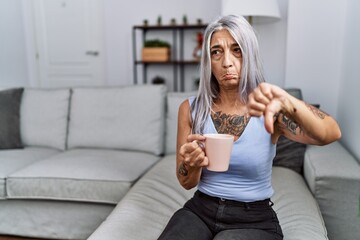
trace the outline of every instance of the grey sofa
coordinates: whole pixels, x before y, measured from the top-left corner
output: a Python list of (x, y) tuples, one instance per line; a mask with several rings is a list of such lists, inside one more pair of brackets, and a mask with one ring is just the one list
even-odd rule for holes
[[(20, 111), (20, 130), (23, 149), (0, 150), (0, 234), (13, 235), (52, 239), (129, 240), (151, 240), (157, 238), (173, 213), (190, 198), (194, 190), (186, 191), (178, 184), (175, 174), (175, 146), (177, 115), (178, 106), (190, 93), (167, 93), (162, 85), (106, 88), (38, 89), (25, 89), (22, 97)], [(358, 215), (360, 183), (360, 165), (345, 149), (338, 141), (325, 147), (308, 146), (305, 153), (303, 176), (289, 169), (277, 166), (273, 166), (273, 184), (276, 194), (272, 197), (286, 240), (324, 240), (358, 239), (360, 235), (360, 221)]]

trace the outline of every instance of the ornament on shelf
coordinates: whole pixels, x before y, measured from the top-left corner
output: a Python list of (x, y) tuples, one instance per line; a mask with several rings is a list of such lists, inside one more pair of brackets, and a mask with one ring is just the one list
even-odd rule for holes
[(197, 42), (196, 48), (195, 46), (193, 53), (193, 57), (197, 60), (200, 60), (202, 52), (203, 37), (203, 33), (201, 32), (197, 32), (196, 40)]
[(156, 77), (152, 79), (152, 84), (165, 84), (165, 79), (159, 76), (156, 76)]
[(187, 15), (183, 15), (183, 25), (187, 25), (188, 23)]
[(162, 24), (162, 18), (160, 14), (157, 19), (157, 25), (161, 26)]

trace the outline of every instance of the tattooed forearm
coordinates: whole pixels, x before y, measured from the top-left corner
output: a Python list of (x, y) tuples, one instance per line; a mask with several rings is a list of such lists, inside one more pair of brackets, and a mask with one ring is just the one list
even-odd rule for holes
[(313, 106), (307, 103), (305, 103), (309, 110), (311, 110), (313, 114), (321, 119), (323, 119), (326, 117), (324, 116), (328, 116), (330, 115)]
[(188, 175), (188, 171), (186, 167), (185, 163), (181, 163), (178, 169), (178, 173), (183, 176), (187, 176)]

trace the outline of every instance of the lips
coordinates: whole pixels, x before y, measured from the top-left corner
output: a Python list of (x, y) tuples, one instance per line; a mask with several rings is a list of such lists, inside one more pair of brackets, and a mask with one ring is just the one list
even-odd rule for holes
[(225, 81), (226, 80), (237, 79), (237, 75), (235, 74), (229, 73), (224, 74), (222, 77)]

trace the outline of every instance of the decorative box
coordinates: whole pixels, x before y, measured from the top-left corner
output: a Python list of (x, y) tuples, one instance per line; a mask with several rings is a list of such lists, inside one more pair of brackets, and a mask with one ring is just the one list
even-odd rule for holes
[(170, 48), (164, 47), (144, 47), (142, 50), (142, 61), (149, 62), (166, 62), (170, 60)]

